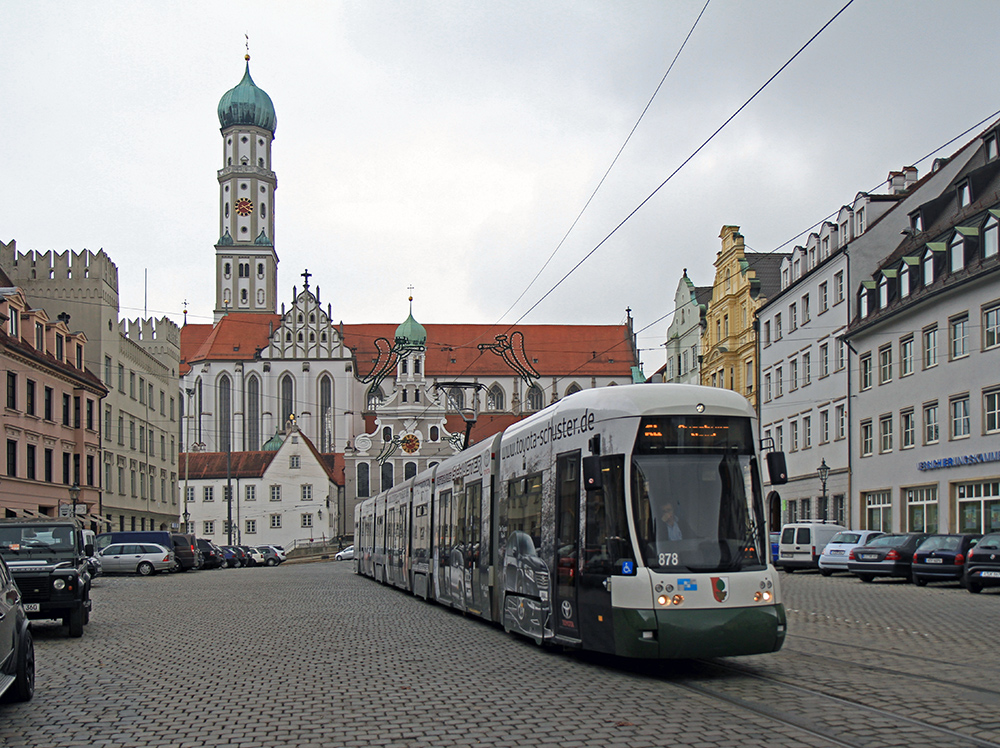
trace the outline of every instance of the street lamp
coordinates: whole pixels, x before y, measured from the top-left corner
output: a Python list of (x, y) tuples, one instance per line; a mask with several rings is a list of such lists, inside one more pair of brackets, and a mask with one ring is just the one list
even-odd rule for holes
[(827, 519), (827, 482), (830, 470), (830, 468), (826, 463), (823, 457), (821, 464), (817, 469), (818, 474), (822, 485), (822, 515), (821, 519), (825, 522)]
[(68, 488), (72, 504), (72, 514), (75, 520), (77, 512), (76, 509), (81, 490), (78, 484), (75, 481), (72, 486)]

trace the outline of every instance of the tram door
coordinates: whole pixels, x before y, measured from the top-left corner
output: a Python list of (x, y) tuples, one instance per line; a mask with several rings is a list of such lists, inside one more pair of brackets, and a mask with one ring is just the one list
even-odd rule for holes
[(435, 573), (436, 600), (449, 604), (451, 600), (450, 583), (450, 562), (452, 542), (451, 524), (452, 496), (451, 491), (442, 491), (439, 496), (437, 520), (438, 524), (437, 541), (435, 551), (436, 556)]
[(624, 561), (631, 561), (634, 568), (634, 555), (631, 548), (624, 502), (624, 458), (621, 454), (600, 457), (601, 486), (585, 492), (583, 558), (580, 567), (578, 590), (581, 635), (590, 649), (607, 652), (615, 651), (610, 585), (613, 583), (613, 575), (619, 572)]
[(480, 564), (482, 547), (482, 481), (467, 485), (465, 493), (467, 522), (465, 536), (463, 565), (465, 594), (465, 609), (477, 615), (481, 614), (483, 610), (481, 568)]
[(450, 547), (449, 572), (451, 602), (454, 606), (463, 609), (465, 608), (465, 581), (467, 537), (467, 498), (462, 483), (456, 479), (452, 503), (452, 520), (451, 524), (452, 540)]
[(581, 453), (577, 451), (557, 456), (556, 468), (556, 515), (555, 544), (557, 579), (555, 587), (554, 614), (556, 623), (555, 631), (557, 635), (581, 639), (577, 593), (580, 552), (579, 544), (581, 467)]

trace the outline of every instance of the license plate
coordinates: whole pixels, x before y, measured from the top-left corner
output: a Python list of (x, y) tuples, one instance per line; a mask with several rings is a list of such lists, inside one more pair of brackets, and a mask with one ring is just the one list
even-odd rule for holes
[(874, 554), (868, 553), (870, 554), (858, 554), (858, 556), (861, 560), (870, 561), (877, 561), (879, 557), (878, 554)]
[(36, 603), (32, 604), (24, 604), (23, 607), (26, 612), (40, 612), (40, 604)]
[(780, 557), (785, 558), (792, 557), (794, 554), (791, 552), (781, 552)]
[(926, 558), (924, 563), (935, 564), (939, 564), (943, 563), (943, 559), (939, 558)]
[(1000, 571), (984, 571), (980, 573), (980, 577), (1000, 578)]
[(831, 556), (842, 556), (846, 553), (845, 552), (844, 550), (831, 550), (830, 553)]

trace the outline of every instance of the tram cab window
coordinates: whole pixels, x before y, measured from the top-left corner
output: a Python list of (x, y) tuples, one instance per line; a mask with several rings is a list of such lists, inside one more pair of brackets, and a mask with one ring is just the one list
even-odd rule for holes
[(675, 416), (660, 418), (643, 418), (630, 469), (630, 487), (640, 551), (647, 566), (663, 571), (686, 572), (733, 571), (746, 568), (763, 568), (763, 508), (759, 473), (749, 418)]
[(635, 557), (629, 536), (628, 523), (625, 508), (624, 472), (624, 455), (601, 456), (601, 488), (586, 491), (586, 509), (583, 563), (581, 569), (583, 573), (607, 575), (621, 571), (623, 561), (634, 561)]

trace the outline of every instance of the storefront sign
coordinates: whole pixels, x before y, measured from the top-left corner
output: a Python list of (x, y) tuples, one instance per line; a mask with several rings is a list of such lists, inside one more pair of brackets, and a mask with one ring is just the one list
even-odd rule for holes
[(983, 463), (1000, 461), (1000, 451), (982, 453), (945, 458), (937, 460), (923, 461), (917, 463), (918, 470), (922, 471), (971, 465)]

